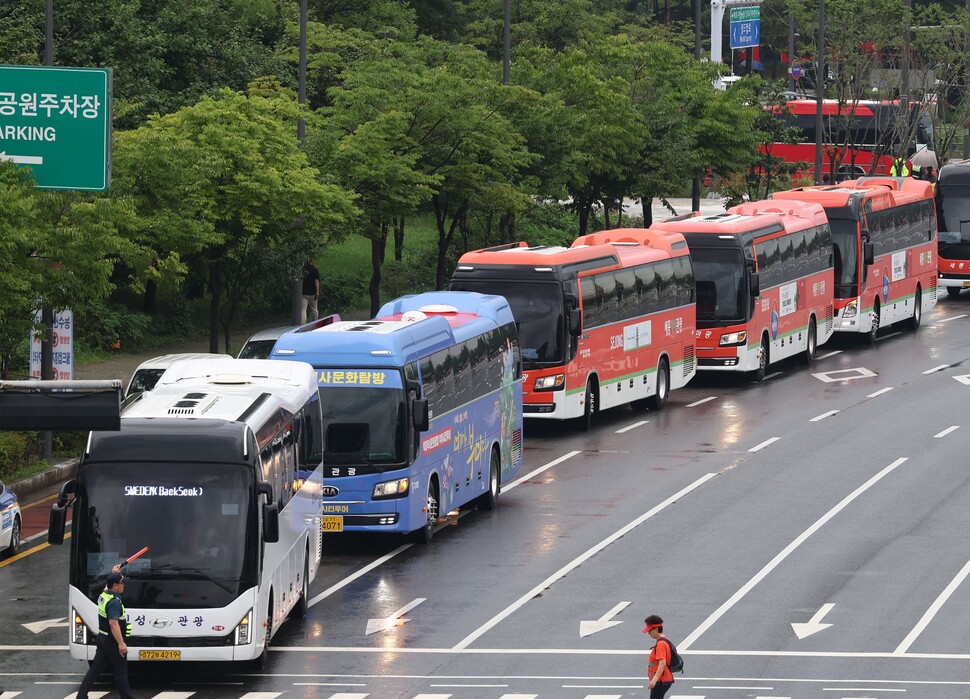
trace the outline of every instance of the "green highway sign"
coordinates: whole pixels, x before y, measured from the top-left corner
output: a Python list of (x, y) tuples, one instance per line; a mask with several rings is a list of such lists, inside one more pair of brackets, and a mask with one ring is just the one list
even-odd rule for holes
[(54, 189), (107, 191), (110, 184), (112, 69), (33, 66), (0, 66), (0, 158), (30, 168), (39, 189)]
[(730, 11), (730, 22), (741, 22), (760, 21), (760, 7), (754, 6), (756, 7), (732, 7)]

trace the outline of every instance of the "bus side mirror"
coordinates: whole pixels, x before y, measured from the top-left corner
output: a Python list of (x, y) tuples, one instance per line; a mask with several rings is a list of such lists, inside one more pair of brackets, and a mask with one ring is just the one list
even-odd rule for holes
[(76, 481), (72, 479), (62, 484), (57, 500), (52, 506), (49, 520), (48, 537), (48, 543), (52, 545), (59, 545), (63, 543), (65, 533), (67, 514), (68, 510), (73, 504), (73, 497), (76, 491)]
[(874, 244), (869, 241), (863, 243), (864, 260), (864, 264), (868, 266), (874, 263)]
[(413, 399), (411, 404), (412, 408), (412, 424), (415, 430), (419, 432), (423, 432), (428, 430), (430, 421), (428, 399)]
[(273, 488), (271, 484), (266, 482), (260, 482), (257, 486), (257, 490), (258, 494), (265, 495), (268, 503), (272, 503), (274, 499), (273, 496)]
[(580, 309), (576, 308), (572, 308), (569, 312), (568, 317), (568, 327), (570, 335), (575, 336), (579, 336), (582, 332), (582, 313)]
[(275, 503), (265, 503), (262, 508), (263, 514), (263, 540), (267, 543), (277, 543), (279, 540), (279, 516), (278, 505)]
[(759, 273), (755, 272), (749, 272), (749, 286), (750, 294), (752, 298), (757, 298), (760, 294), (760, 278)]

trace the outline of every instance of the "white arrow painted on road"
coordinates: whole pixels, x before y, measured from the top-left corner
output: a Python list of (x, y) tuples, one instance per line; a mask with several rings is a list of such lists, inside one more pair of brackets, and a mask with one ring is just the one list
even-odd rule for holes
[(610, 621), (614, 616), (631, 604), (628, 600), (618, 604), (596, 621), (580, 621), (580, 638), (585, 637), (623, 623), (622, 621)]
[(23, 624), (21, 625), (34, 633), (34, 634), (38, 634), (49, 628), (66, 627), (68, 626), (67, 618), (59, 618), (57, 619), (52, 619)]
[(827, 628), (833, 625), (820, 623), (822, 619), (835, 605), (831, 603), (827, 603), (821, 607), (807, 623), (792, 623), (791, 625), (798, 639), (803, 639)]
[(2, 151), (0, 151), (0, 160), (7, 160), (15, 163), (22, 164), (43, 165), (43, 157), (20, 155), (9, 155)]
[(961, 383), (965, 385), (970, 385), (970, 374), (965, 375), (959, 375), (953, 376), (954, 379)]
[(369, 619), (367, 623), (366, 635), (389, 630), (408, 622), (410, 619), (400, 618), (409, 611), (424, 602), (427, 598), (417, 598), (411, 602), (384, 619)]

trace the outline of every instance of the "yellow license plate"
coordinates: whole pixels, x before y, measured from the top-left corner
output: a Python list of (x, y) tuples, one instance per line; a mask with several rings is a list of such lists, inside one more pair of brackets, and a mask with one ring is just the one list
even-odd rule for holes
[(181, 650), (139, 650), (139, 660), (181, 660)]
[(963, 283), (963, 287), (966, 288), (970, 288), (970, 281), (964, 281)]
[(343, 532), (343, 516), (323, 516), (322, 528), (324, 532)]

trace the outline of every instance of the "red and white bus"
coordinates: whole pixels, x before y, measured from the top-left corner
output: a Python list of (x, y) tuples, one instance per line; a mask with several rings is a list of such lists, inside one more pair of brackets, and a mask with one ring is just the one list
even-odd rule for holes
[(806, 365), (813, 363), (817, 347), (831, 337), (833, 330), (833, 244), (828, 222), (821, 206), (794, 202), (759, 201), (731, 208), (726, 213), (653, 223), (652, 228), (682, 233), (690, 249), (697, 293), (697, 358), (699, 370), (746, 372), (756, 381), (763, 380), (771, 363), (798, 355)]
[(913, 330), (919, 327), (923, 312), (932, 309), (937, 300), (937, 227), (932, 183), (911, 178), (869, 177), (832, 186), (803, 188), (773, 193), (772, 200), (813, 202), (823, 206), (831, 226), (835, 249), (835, 332), (861, 333), (867, 345), (874, 343), (880, 327), (897, 322), (906, 322)]
[[(862, 101), (839, 105), (837, 100), (823, 100), (823, 173), (835, 181), (869, 175), (890, 175), (894, 157), (898, 154), (900, 139), (897, 132), (898, 101)], [(816, 99), (789, 100), (784, 107), (773, 107), (774, 112), (788, 125), (799, 130), (799, 142), (794, 144), (782, 143), (763, 144), (762, 150), (789, 163), (805, 162), (810, 164), (808, 169), (798, 174), (811, 176), (815, 160), (816, 126)], [(932, 121), (921, 103), (913, 103), (911, 115), (916, 121), (914, 137), (906, 157), (921, 149), (934, 150)]]
[(685, 386), (696, 373), (694, 357), (695, 311), (693, 272), (687, 246), (681, 235), (643, 229), (615, 229), (579, 237), (570, 247), (529, 245), (523, 242), (468, 252), (461, 257), (451, 281), (450, 289), (505, 295), (510, 305), (517, 325), (525, 378), (523, 416), (558, 419), (579, 418), (587, 430), (599, 410), (630, 403), (656, 410), (663, 409), (670, 391)]
[(936, 186), (936, 202), (939, 231), (938, 267), (939, 271), (938, 285), (946, 289), (947, 295), (956, 296), (963, 289), (970, 288), (970, 159), (944, 165), (939, 174), (939, 179)]

